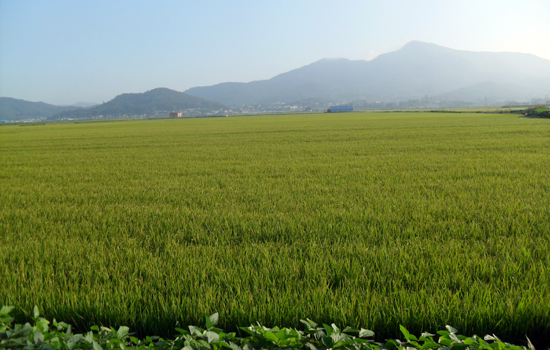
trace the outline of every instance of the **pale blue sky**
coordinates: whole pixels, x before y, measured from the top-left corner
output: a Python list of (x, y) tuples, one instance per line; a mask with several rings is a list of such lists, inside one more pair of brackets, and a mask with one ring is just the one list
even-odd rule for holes
[(235, 1), (166, 1), (112, 0), (106, 1), (0, 0), (0, 96), (58, 104), (70, 104), (81, 101), (102, 103), (124, 92), (141, 92), (158, 87), (166, 87), (180, 91), (193, 87), (228, 81), (248, 81), (265, 79), (327, 57), (342, 57), (352, 59), (369, 59), (377, 54), (395, 50), (412, 40), (419, 40), (457, 49), (477, 51), (508, 51), (530, 53), (550, 60), (550, 0), (357, 0), (311, 1), (307, 0)]

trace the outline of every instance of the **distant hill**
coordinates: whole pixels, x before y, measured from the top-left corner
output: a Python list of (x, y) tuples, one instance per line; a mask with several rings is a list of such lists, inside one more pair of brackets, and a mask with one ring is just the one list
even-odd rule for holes
[(550, 61), (530, 54), (459, 51), (424, 42), (413, 41), (397, 51), (383, 54), (371, 61), (339, 59), (324, 59), (306, 66), (279, 75), (267, 80), (244, 83), (224, 83), (211, 86), (190, 88), (186, 93), (226, 104), (250, 104), (286, 102), (308, 99), (350, 100), (389, 101), (415, 99), (448, 93), (461, 89), (470, 89), (470, 93), (463, 94), (472, 99), (481, 99), (492, 93), (491, 86), (500, 88), (493, 95), (510, 99), (540, 97), (550, 93)]
[(88, 102), (76, 102), (78, 103), (73, 103), (71, 106), (86, 108), (91, 107), (98, 105), (98, 103)]
[(527, 100), (536, 96), (542, 96), (537, 88), (527, 84), (524, 86), (511, 83), (508, 84), (504, 83), (484, 82), (479, 84), (451, 91), (431, 97), (430, 100), (435, 101), (472, 101), (483, 102), (486, 97), (490, 104), (492, 101)]
[(51, 117), (51, 116), (64, 111), (71, 111), (79, 108), (78, 107), (72, 106), (58, 106), (49, 104), (42, 102), (31, 102), (23, 100), (6, 97), (0, 97), (0, 120), (20, 120), (21, 118), (28, 119), (41, 119)]
[(58, 119), (71, 117), (82, 118), (87, 118), (101, 115), (115, 117), (127, 115), (127, 116), (142, 115), (153, 115), (160, 112), (177, 112), (192, 108), (205, 112), (225, 108), (222, 104), (184, 93), (164, 88), (158, 88), (142, 93), (128, 93), (122, 94), (107, 102), (90, 108), (86, 108), (71, 112), (60, 112), (49, 119)]

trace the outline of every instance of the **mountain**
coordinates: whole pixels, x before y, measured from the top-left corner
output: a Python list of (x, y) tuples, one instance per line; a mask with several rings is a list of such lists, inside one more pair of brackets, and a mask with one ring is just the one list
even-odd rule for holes
[[(339, 59), (324, 59), (303, 67), (276, 76), (268, 80), (255, 81), (247, 83), (223, 83), (211, 86), (190, 88), (186, 93), (226, 104), (258, 104), (293, 101), (307, 99), (328, 99), (335, 102), (345, 100), (393, 101), (423, 98), (427, 95), (439, 95), (466, 88), (472, 88), (469, 98), (486, 96), (476, 96), (475, 87), (481, 84), (499, 86), (506, 86), (506, 98), (516, 98), (521, 95), (525, 98), (539, 97), (550, 93), (550, 61), (528, 54), (460, 51), (414, 40), (397, 51), (380, 55), (371, 61)], [(478, 93), (483, 94), (491, 92), (484, 89), (478, 89)]]
[(58, 106), (49, 104), (42, 102), (31, 102), (23, 100), (6, 97), (0, 97), (0, 120), (10, 120), (31, 119), (43, 119), (64, 111), (69, 111), (77, 109), (79, 107), (71, 106)]
[(488, 82), (484, 82), (479, 84), (459, 89), (433, 96), (430, 100), (439, 101), (443, 101), (447, 102), (452, 101), (473, 101), (485, 103), (483, 99), (487, 98), (489, 102), (494, 101), (510, 101), (508, 100), (525, 101), (537, 96), (541, 96), (537, 88), (528, 85), (524, 86), (516, 84), (511, 84)]
[(98, 103), (88, 102), (78, 102), (71, 105), (72, 106), (84, 108), (92, 107), (98, 105)]
[(129, 116), (140, 115), (153, 115), (157, 113), (165, 113), (183, 111), (189, 109), (194, 109), (203, 112), (207, 112), (219, 109), (224, 107), (222, 104), (184, 93), (164, 88), (158, 88), (142, 93), (128, 93), (122, 94), (107, 102), (90, 108), (86, 108), (71, 112), (60, 112), (49, 119), (58, 119), (74, 117), (77, 118), (86, 118), (98, 116), (106, 116), (116, 117), (125, 115)]

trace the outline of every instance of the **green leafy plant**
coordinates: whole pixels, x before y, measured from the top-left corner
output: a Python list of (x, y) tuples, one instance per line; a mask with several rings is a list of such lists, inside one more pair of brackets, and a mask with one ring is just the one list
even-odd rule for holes
[[(487, 335), (483, 339), (476, 336), (468, 337), (459, 334), (455, 328), (446, 325), (446, 330), (438, 331), (439, 339), (435, 334), (423, 333), (419, 338), (412, 334), (404, 327), (400, 327), (405, 340), (389, 339), (384, 343), (378, 343), (371, 339), (375, 334), (371, 330), (348, 327), (341, 330), (334, 323), (330, 325), (324, 324), (320, 325), (309, 319), (300, 321), (307, 327), (303, 331), (292, 328), (269, 328), (259, 324), (240, 328), (249, 336), (239, 337), (234, 333), (226, 333), (221, 329), (216, 327), (219, 317), (218, 312), (205, 318), (205, 328), (190, 325), (187, 330), (176, 328), (178, 335), (173, 339), (165, 339), (155, 336), (148, 336), (143, 339), (134, 338), (128, 327), (122, 326), (117, 330), (113, 328), (94, 326), (85, 334), (73, 334), (70, 325), (55, 320), (51, 323), (46, 319), (41, 317), (37, 306), (33, 309), (33, 326), (29, 323), (12, 325), (14, 320), (9, 314), (15, 307), (5, 305), (0, 311), (0, 348), (4, 349), (47, 350), (67, 349), (72, 350), (80, 349), (101, 350), (127, 349), (184, 350), (253, 350), (266, 349), (271, 350), (294, 349), (320, 350), (339, 349), (345, 350), (392, 349), (400, 350), (419, 349), (482, 349), (493, 350), (500, 349), (523, 350), (527, 348), (502, 342), (496, 335)], [(529, 341), (529, 349), (535, 349)]]
[(535, 106), (537, 107), (533, 107), (526, 110), (526, 112), (528, 115), (540, 117), (550, 117), (550, 108), (545, 106)]

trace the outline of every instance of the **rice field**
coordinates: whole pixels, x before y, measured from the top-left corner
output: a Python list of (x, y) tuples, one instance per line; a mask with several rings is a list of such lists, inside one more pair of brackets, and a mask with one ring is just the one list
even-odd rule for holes
[(20, 127), (0, 126), (0, 304), (17, 306), (14, 315), (22, 322), (37, 304), (45, 317), (63, 320), (83, 329), (94, 324), (114, 326), (125, 325), (143, 334), (169, 335), (177, 323), (202, 325), (205, 314), (220, 313), (220, 327), (229, 330), (258, 321), (269, 326), (298, 326), (300, 318), (372, 329), (379, 338), (398, 336), (400, 323), (413, 333), (440, 330), (448, 323), (464, 334), (496, 334), (507, 340), (524, 339), (524, 333), (540, 341), (550, 338), (550, 127), (548, 120), (524, 119), (509, 114), (425, 113), (354, 113), (83, 123), (61, 123)]

